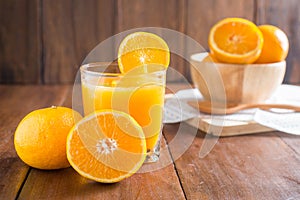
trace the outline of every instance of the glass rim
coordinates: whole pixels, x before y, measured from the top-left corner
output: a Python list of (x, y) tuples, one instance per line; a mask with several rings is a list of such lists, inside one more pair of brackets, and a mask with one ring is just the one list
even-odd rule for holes
[[(118, 63), (114, 62), (92, 62), (94, 63), (89, 63), (81, 65), (80, 68), (80, 72), (86, 74), (86, 75), (97, 76), (117, 77), (121, 77), (125, 75), (120, 72), (105, 72), (105, 69), (109, 68), (110, 66), (115, 68), (119, 70)], [(157, 69), (157, 70), (145, 73), (136, 74), (132, 74), (129, 76), (142, 76), (154, 74), (158, 74), (165, 73), (167, 69), (167, 68), (164, 67), (162, 65), (161, 68)], [(96, 68), (96, 67), (104, 71), (94, 71), (88, 69), (90, 68)], [(157, 66), (159, 66), (158, 64)]]
[[(117, 76), (121, 76), (123, 75), (119, 72), (105, 72), (104, 70), (109, 67), (110, 66), (111, 66), (117, 67), (118, 65), (117, 63), (109, 62), (92, 62), (94, 63), (89, 63), (81, 65), (80, 68), (81, 73), (84, 73), (88, 75), (95, 76), (110, 76), (114, 77)], [(92, 71), (88, 69), (94, 67), (98, 67), (102, 69), (103, 69), (103, 71)]]

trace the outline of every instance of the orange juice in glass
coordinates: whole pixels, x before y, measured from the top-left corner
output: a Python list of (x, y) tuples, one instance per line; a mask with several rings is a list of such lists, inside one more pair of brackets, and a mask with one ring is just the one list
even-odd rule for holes
[(145, 135), (147, 148), (147, 155), (146, 162), (154, 162), (158, 160), (160, 147), (160, 140), (162, 129), (163, 110), (165, 89), (166, 75), (166, 69), (164, 66), (156, 65), (147, 65), (136, 68), (125, 74), (118, 73), (118, 64), (98, 63), (92, 63), (81, 66), (81, 76), (82, 92), (84, 112), (86, 116), (96, 110), (107, 109), (112, 109), (125, 112), (132, 116), (139, 124), (143, 129)]

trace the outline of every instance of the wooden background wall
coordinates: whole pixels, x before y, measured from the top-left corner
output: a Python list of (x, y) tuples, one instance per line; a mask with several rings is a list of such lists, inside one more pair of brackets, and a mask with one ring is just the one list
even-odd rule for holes
[[(0, 0), (0, 83), (36, 84), (72, 83), (79, 66), (89, 51), (102, 41), (115, 34), (132, 28), (153, 26), (167, 28), (179, 31), (193, 38), (206, 48), (209, 30), (214, 23), (225, 17), (244, 17), (258, 24), (271, 24), (281, 27), (287, 34), (290, 41), (290, 50), (287, 60), (287, 72), (285, 78), (285, 83), (300, 83), (300, 6), (298, 0)], [(184, 62), (176, 62), (172, 60), (172, 67), (189, 77), (189, 70)]]

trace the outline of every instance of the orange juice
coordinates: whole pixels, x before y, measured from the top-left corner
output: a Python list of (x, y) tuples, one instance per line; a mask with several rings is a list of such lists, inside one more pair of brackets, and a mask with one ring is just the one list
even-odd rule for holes
[(131, 115), (142, 127), (146, 138), (147, 148), (149, 152), (156, 146), (159, 141), (159, 137), (161, 133), (162, 126), (163, 110), (165, 87), (165, 69), (160, 72), (151, 72), (148, 74), (133, 74), (124, 75), (107, 73), (92, 82), (88, 81), (82, 80), (82, 88), (83, 104), (85, 115), (86, 115), (96, 110), (107, 109), (112, 109), (125, 112)]

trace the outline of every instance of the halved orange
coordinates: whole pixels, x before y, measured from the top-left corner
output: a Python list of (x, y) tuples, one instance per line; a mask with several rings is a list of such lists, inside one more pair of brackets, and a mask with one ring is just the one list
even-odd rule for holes
[(166, 42), (162, 38), (155, 34), (147, 32), (137, 32), (130, 34), (124, 38), (119, 47), (118, 54), (118, 62), (120, 70), (123, 74), (127, 72), (134, 68), (147, 64), (156, 64), (165, 66), (167, 68), (169, 64), (170, 60), (170, 55), (169, 48)]
[(226, 63), (246, 64), (253, 63), (260, 55), (262, 49), (263, 43), (263, 36), (261, 32), (257, 26), (252, 22), (246, 19), (240, 18), (225, 18), (214, 25), (211, 29), (209, 35), (209, 47), (212, 53), (218, 61)]
[(146, 141), (141, 126), (129, 115), (120, 111), (110, 110), (100, 110), (85, 117), (76, 124), (70, 132), (67, 139), (67, 157), (72, 167), (80, 174), (85, 177), (98, 182), (109, 183), (117, 182), (134, 174), (142, 165), (146, 157)]

